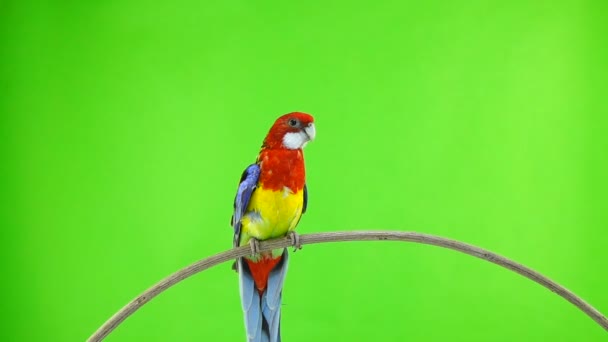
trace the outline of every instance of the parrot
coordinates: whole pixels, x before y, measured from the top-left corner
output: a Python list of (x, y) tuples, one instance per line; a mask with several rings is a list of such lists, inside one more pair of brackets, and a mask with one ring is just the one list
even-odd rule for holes
[(301, 248), (295, 229), (307, 207), (308, 196), (305, 178), (305, 170), (303, 148), (315, 138), (316, 132), (313, 117), (307, 113), (293, 112), (281, 116), (275, 121), (264, 140), (255, 163), (248, 166), (242, 174), (235, 197), (231, 222), (234, 232), (233, 247), (249, 245), (252, 251), (250, 256), (239, 258), (234, 266), (239, 276), (239, 289), (244, 317), (247, 342), (280, 342), (280, 321), (283, 283), (286, 275), (288, 263), (288, 253), (287, 248), (263, 252), (259, 252), (259, 241), (289, 236), (296, 250)]

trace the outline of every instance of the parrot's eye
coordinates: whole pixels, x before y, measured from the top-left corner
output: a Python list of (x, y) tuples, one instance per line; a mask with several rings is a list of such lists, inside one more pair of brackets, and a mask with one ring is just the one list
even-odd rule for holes
[(299, 125), (299, 121), (296, 119), (290, 119), (288, 122), (288, 124), (292, 127), (297, 127)]

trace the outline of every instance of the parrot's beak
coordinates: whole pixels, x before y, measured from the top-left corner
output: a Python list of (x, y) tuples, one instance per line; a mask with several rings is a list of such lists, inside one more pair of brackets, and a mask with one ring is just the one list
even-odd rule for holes
[(308, 126), (304, 127), (304, 132), (310, 141), (314, 140), (316, 135), (316, 131), (314, 123), (310, 123)]

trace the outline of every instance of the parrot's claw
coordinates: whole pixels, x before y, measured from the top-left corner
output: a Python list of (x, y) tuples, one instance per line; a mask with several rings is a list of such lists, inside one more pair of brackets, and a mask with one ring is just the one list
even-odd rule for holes
[(252, 256), (254, 256), (259, 253), (260, 247), (259, 242), (260, 241), (255, 238), (251, 238), (249, 241), (250, 249), (251, 247)]
[(300, 240), (299, 234), (298, 234), (294, 231), (290, 231), (288, 234), (288, 236), (292, 243), (292, 246), (294, 246), (294, 252), (303, 248), (302, 247)]

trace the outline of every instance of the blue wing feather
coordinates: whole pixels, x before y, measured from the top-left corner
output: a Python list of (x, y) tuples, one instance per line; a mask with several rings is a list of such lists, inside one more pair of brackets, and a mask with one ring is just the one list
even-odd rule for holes
[(252, 164), (246, 168), (241, 177), (234, 203), (234, 210), (231, 223), (234, 229), (234, 239), (233, 243), (235, 247), (238, 246), (241, 232), (241, 220), (247, 209), (251, 196), (256, 189), (260, 173), (260, 166), (257, 164)]

